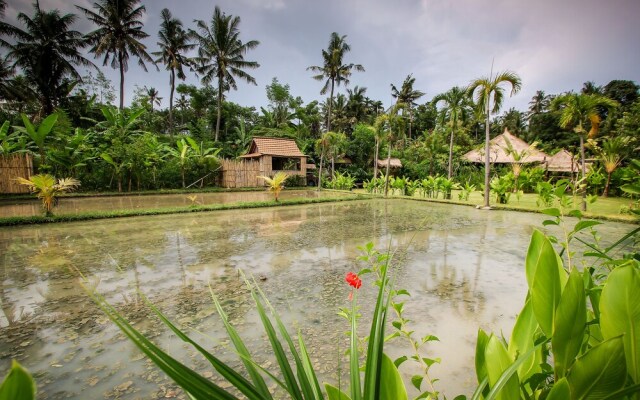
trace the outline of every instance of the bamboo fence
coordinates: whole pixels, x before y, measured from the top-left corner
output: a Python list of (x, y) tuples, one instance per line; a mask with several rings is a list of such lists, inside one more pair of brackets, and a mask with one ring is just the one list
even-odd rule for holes
[(28, 187), (17, 183), (15, 179), (19, 177), (28, 178), (33, 174), (33, 164), (31, 155), (24, 153), (15, 154), (0, 156), (0, 193), (7, 194), (24, 193), (28, 193), (29, 191)]
[(241, 160), (232, 160), (224, 159), (221, 161), (222, 171), (222, 186), (226, 188), (255, 187), (264, 186), (264, 181), (257, 177), (264, 174), (260, 169), (260, 161), (258, 160), (247, 159)]

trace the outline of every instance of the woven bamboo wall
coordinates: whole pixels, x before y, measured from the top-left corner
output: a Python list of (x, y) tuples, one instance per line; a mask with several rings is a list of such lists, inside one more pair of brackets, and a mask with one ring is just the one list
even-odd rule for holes
[(221, 161), (222, 167), (222, 186), (226, 188), (255, 187), (264, 186), (264, 181), (256, 177), (264, 174), (264, 172), (260, 171), (260, 161), (251, 159), (237, 160), (230, 160), (224, 159)]
[(29, 191), (28, 187), (18, 184), (14, 179), (19, 177), (28, 178), (33, 174), (33, 165), (31, 155), (22, 153), (24, 154), (14, 154), (6, 156), (0, 156), (0, 193), (8, 194), (21, 193), (28, 193)]

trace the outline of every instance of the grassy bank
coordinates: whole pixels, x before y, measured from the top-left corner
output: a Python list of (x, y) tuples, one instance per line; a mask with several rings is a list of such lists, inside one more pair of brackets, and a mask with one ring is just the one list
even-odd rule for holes
[(141, 216), (191, 213), (224, 210), (243, 209), (286, 206), (359, 200), (370, 198), (371, 196), (360, 194), (354, 194), (353, 196), (349, 196), (318, 198), (307, 198), (282, 200), (276, 203), (272, 200), (268, 201), (202, 205), (189, 206), (126, 210), (118, 210), (102, 212), (91, 212), (61, 215), (49, 217), (41, 216), (30, 216), (8, 217), (0, 218), (0, 226), (12, 226), (34, 224), (39, 224), (80, 221)]

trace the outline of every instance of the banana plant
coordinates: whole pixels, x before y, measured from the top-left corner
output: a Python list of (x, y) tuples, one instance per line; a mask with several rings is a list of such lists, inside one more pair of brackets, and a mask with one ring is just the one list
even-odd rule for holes
[(14, 127), (17, 131), (25, 133), (37, 147), (41, 165), (46, 165), (46, 151), (45, 144), (47, 138), (51, 133), (58, 119), (58, 114), (55, 113), (48, 116), (38, 125), (31, 122), (25, 114), (21, 114), (22, 122), (23, 120), (24, 127), (20, 127), (18, 126)]
[(182, 187), (185, 188), (186, 186), (185, 176), (186, 172), (186, 168), (189, 162), (193, 155), (193, 149), (187, 142), (184, 138), (182, 138), (176, 141), (176, 148), (168, 147), (167, 150), (169, 155), (177, 160), (180, 166), (182, 181)]

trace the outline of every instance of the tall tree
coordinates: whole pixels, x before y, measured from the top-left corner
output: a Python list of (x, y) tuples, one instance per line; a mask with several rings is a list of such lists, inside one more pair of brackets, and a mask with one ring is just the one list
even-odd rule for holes
[(192, 60), (186, 56), (187, 52), (195, 48), (195, 44), (191, 43), (190, 37), (187, 32), (183, 29), (183, 24), (179, 19), (173, 18), (171, 12), (165, 7), (161, 12), (162, 21), (158, 35), (159, 40), (157, 44), (161, 50), (151, 53), (157, 57), (156, 63), (162, 62), (170, 72), (169, 122), (169, 126), (170, 134), (172, 138), (174, 133), (173, 104), (176, 77), (182, 80), (187, 79), (183, 68), (192, 66)]
[(529, 103), (528, 118), (542, 113), (548, 110), (550, 103), (550, 96), (546, 95), (544, 91), (538, 90), (532, 98)]
[(98, 28), (86, 35), (92, 46), (90, 50), (96, 57), (103, 57), (103, 65), (110, 63), (112, 68), (120, 70), (120, 109), (124, 109), (124, 85), (125, 73), (128, 69), (128, 62), (131, 54), (138, 59), (138, 63), (146, 73), (147, 69), (145, 62), (153, 63), (152, 59), (146, 50), (146, 46), (139, 41), (150, 36), (142, 30), (143, 26), (142, 18), (145, 12), (145, 5), (138, 6), (141, 0), (99, 0), (93, 4), (94, 11), (77, 6)]
[[(600, 109), (605, 108), (611, 110), (619, 104), (615, 101), (603, 96), (594, 94), (583, 94), (567, 93), (554, 99), (551, 105), (552, 110), (560, 112), (560, 118), (559, 125), (563, 128), (573, 128), (574, 132), (579, 135), (580, 141), (581, 169), (581, 178), (584, 179), (586, 174), (584, 142), (586, 138), (594, 138), (597, 136), (601, 122)], [(583, 191), (583, 196), (582, 209), (586, 211), (586, 202), (584, 199), (587, 191)]]
[(581, 92), (583, 94), (592, 94), (601, 95), (603, 94), (603, 90), (602, 86), (598, 86), (595, 82), (591, 81), (586, 81), (588, 82), (584, 82)]
[(441, 121), (448, 121), (451, 126), (451, 130), (449, 148), (448, 171), (448, 178), (451, 179), (453, 172), (453, 150), (454, 136), (459, 123), (465, 123), (469, 114), (472, 112), (471, 101), (465, 89), (456, 86), (444, 93), (435, 96), (432, 101), (436, 106), (440, 103), (444, 105), (440, 112)]
[(146, 88), (145, 86), (145, 94), (149, 102), (151, 109), (151, 113), (153, 113), (153, 109), (154, 105), (155, 104), (159, 106), (161, 105), (162, 97), (159, 96), (159, 92), (154, 87)]
[(472, 81), (468, 89), (469, 95), (475, 95), (477, 107), (483, 107), (486, 120), (485, 129), (485, 168), (484, 207), (489, 209), (490, 183), (490, 117), (491, 113), (498, 113), (502, 105), (504, 98), (504, 89), (502, 85), (507, 84), (511, 86), (511, 95), (517, 94), (521, 87), (521, 80), (519, 76), (513, 72), (507, 71), (496, 74), (496, 76), (483, 77)]
[(218, 142), (219, 136), (222, 104), (224, 92), (232, 89), (237, 90), (237, 84), (235, 78), (240, 78), (251, 84), (257, 85), (256, 80), (244, 70), (249, 69), (255, 69), (260, 66), (257, 62), (245, 60), (244, 56), (248, 51), (256, 48), (260, 42), (253, 40), (243, 43), (240, 39), (239, 25), (241, 21), (239, 17), (224, 13), (216, 6), (209, 26), (204, 20), (196, 20), (198, 31), (190, 30), (191, 35), (196, 39), (199, 45), (198, 50), (198, 70), (202, 75), (202, 82), (207, 85), (216, 80), (217, 84), (217, 115), (215, 135), (214, 139)]
[(318, 73), (312, 78), (319, 81), (326, 79), (324, 86), (321, 90), (320, 94), (325, 95), (329, 90), (330, 94), (328, 103), (327, 122), (327, 131), (331, 131), (331, 116), (335, 86), (340, 86), (340, 84), (348, 85), (352, 70), (360, 71), (364, 71), (364, 67), (359, 64), (343, 64), (343, 59), (346, 53), (351, 50), (350, 46), (346, 43), (346, 35), (341, 36), (334, 32), (331, 35), (329, 45), (326, 50), (322, 50), (323, 66), (311, 66), (306, 69)]
[(415, 79), (410, 73), (403, 82), (399, 90), (395, 85), (391, 84), (392, 96), (397, 99), (396, 102), (404, 104), (409, 114), (409, 128), (408, 137), (412, 138), (413, 111), (413, 106), (416, 105), (416, 100), (425, 95), (425, 93), (413, 88), (415, 81)]
[(80, 32), (71, 29), (71, 25), (76, 21), (77, 17), (73, 14), (60, 15), (59, 10), (43, 11), (37, 1), (34, 5), (34, 16), (30, 17), (23, 13), (18, 13), (18, 21), (24, 25), (25, 29), (3, 23), (2, 32), (15, 39), (14, 45), (3, 40), (3, 45), (9, 48), (7, 57), (13, 65), (6, 67), (9, 74), (14, 67), (18, 67), (35, 90), (34, 95), (39, 99), (44, 115), (50, 114), (60, 99), (66, 97), (77, 82), (82, 80), (80, 74), (76, 71), (76, 67), (95, 66), (81, 54), (81, 49), (88, 44)]

